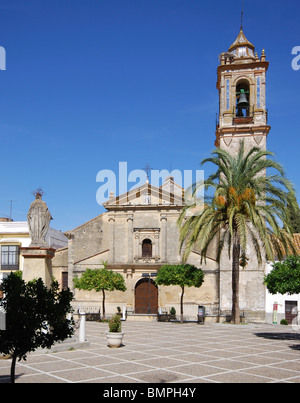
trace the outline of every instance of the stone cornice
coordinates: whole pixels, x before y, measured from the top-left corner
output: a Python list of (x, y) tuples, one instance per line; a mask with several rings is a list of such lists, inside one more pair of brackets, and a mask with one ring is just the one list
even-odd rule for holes
[(135, 204), (137, 205), (112, 205), (108, 206), (108, 204), (105, 208), (109, 211), (112, 211), (117, 210), (115, 211), (120, 211), (125, 210), (123, 211), (131, 210), (129, 211), (135, 210), (133, 211), (142, 210), (180, 210), (185, 206), (181, 205), (175, 205), (165, 204), (167, 205), (159, 204), (153, 204), (141, 205)]
[(219, 65), (217, 71), (217, 83), (216, 85), (217, 89), (220, 89), (220, 85), (221, 75), (223, 72), (229, 74), (234, 71), (243, 70), (247, 70), (249, 69), (256, 73), (256, 74), (261, 73), (261, 70), (257, 70), (257, 68), (263, 68), (265, 72), (266, 71), (268, 70), (269, 62), (265, 61), (261, 61), (257, 62), (249, 63), (231, 64)]
[(218, 147), (220, 146), (220, 138), (228, 137), (231, 136), (235, 138), (240, 137), (244, 138), (247, 137), (252, 137), (257, 135), (266, 136), (267, 136), (271, 128), (272, 127), (268, 125), (256, 126), (251, 125), (253, 126), (243, 126), (245, 127), (238, 126), (234, 126), (224, 127), (222, 128), (218, 127), (216, 131), (216, 137), (215, 146)]
[(47, 258), (51, 259), (54, 257), (55, 253), (55, 249), (51, 248), (35, 247), (23, 247), (21, 248), (20, 249), (21, 255), (25, 258)]

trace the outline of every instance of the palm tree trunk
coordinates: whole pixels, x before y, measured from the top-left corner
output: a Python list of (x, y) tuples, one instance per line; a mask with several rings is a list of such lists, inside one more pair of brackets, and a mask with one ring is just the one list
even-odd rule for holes
[(240, 318), (239, 299), (239, 271), (240, 249), (240, 244), (239, 239), (236, 233), (235, 232), (233, 242), (232, 265), (232, 315), (231, 322), (237, 324), (241, 323), (240, 322)]

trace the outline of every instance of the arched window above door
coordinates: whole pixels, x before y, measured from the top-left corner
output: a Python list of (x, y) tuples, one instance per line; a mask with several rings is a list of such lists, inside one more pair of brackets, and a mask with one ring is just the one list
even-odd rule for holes
[(142, 243), (142, 257), (152, 257), (152, 241), (149, 239), (144, 239)]

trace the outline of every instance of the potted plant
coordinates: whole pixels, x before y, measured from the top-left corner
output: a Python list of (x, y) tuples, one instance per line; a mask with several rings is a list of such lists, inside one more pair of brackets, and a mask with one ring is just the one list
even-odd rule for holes
[(122, 343), (123, 338), (124, 334), (121, 329), (121, 319), (119, 315), (115, 315), (108, 321), (109, 331), (106, 331), (107, 341), (109, 347), (115, 348), (119, 347)]
[(117, 307), (117, 311), (116, 315), (121, 316), (122, 316), (121, 307), (119, 306)]
[(170, 312), (170, 320), (176, 320), (176, 309), (173, 307), (171, 307)]

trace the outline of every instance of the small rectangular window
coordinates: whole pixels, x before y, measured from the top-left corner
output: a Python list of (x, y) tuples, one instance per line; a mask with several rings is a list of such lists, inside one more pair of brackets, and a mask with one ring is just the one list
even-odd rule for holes
[(62, 272), (62, 288), (63, 290), (67, 290), (68, 288), (68, 272)]
[(261, 84), (260, 77), (257, 77), (257, 108), (260, 108), (260, 96)]
[(17, 245), (4, 245), (2, 246), (1, 247), (1, 270), (18, 270), (19, 268), (19, 246)]
[(229, 79), (227, 79), (226, 82), (226, 107), (228, 111), (229, 109), (229, 89), (230, 91), (229, 83)]

